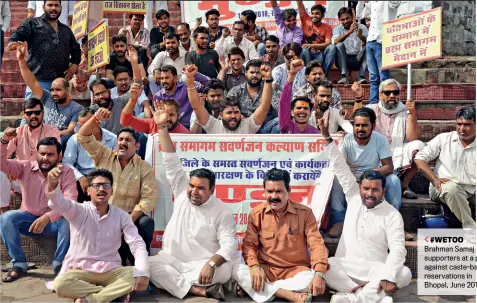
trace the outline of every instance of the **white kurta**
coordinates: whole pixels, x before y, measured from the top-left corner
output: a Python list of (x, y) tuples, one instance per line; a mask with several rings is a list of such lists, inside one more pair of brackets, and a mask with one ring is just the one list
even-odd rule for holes
[(370, 291), (365, 293), (373, 297), (368, 298), (369, 302), (375, 302), (377, 296), (384, 297), (384, 292), (377, 294), (376, 290), (381, 280), (386, 280), (397, 283), (400, 288), (406, 285), (411, 281), (411, 272), (404, 264), (406, 255), (404, 229), (402, 216), (395, 208), (385, 201), (370, 210), (363, 204), (360, 194), (360, 189), (343, 156), (335, 144), (329, 144), (325, 149), (328, 155), (333, 172), (342, 186), (348, 202), (348, 206), (344, 223), (343, 232), (335, 256), (329, 259), (330, 269), (327, 275), (327, 283), (330, 287), (341, 290), (339, 284), (344, 285), (343, 281), (334, 281), (334, 277), (341, 275), (335, 271), (345, 272), (347, 276), (360, 281), (374, 281), (364, 288), (375, 288), (374, 293)]
[[(166, 169), (166, 176), (170, 184), (174, 197), (174, 208), (172, 216), (166, 227), (163, 239), (163, 249), (156, 255), (149, 258), (151, 270), (151, 280), (157, 287), (165, 289), (175, 296), (181, 298), (185, 296), (193, 285), (198, 285), (198, 280), (201, 269), (216, 254), (222, 256), (226, 261), (230, 261), (235, 257), (237, 249), (237, 243), (235, 239), (236, 228), (233, 215), (221, 200), (213, 196), (206, 202), (200, 206), (192, 205), (187, 196), (187, 189), (189, 185), (189, 178), (184, 170), (180, 158), (174, 153), (163, 153), (164, 164)], [(227, 262), (217, 269), (212, 284), (227, 282), (231, 276), (231, 265)]]

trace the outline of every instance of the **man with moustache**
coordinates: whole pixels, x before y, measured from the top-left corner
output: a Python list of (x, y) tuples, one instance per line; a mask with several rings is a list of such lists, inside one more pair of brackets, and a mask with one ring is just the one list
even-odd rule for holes
[[(475, 108), (467, 107), (458, 110), (456, 114), (456, 131), (444, 133), (440, 134), (430, 141), (416, 156), (414, 161), (423, 175), (430, 181), (429, 193), (431, 200), (446, 204), (461, 223), (463, 228), (473, 230), (475, 236), (475, 221), (469, 204), (475, 205), (475, 199), (476, 185), (475, 172), (476, 150), (475, 146), (476, 130), (475, 122), (476, 113)], [(429, 164), (433, 160), (437, 160), (433, 171)]]
[[(399, 210), (401, 203), (401, 184), (399, 178), (393, 174), (394, 169), (392, 158), (392, 153), (387, 138), (374, 130), (376, 123), (376, 116), (373, 110), (366, 108), (362, 108), (355, 111), (352, 118), (354, 127), (352, 135), (351, 132), (345, 136), (341, 150), (347, 163), (354, 175), (356, 180), (360, 180), (363, 173), (368, 170), (373, 170), (378, 172), (385, 177), (385, 194), (386, 201), (396, 209)], [(339, 237), (343, 229), (343, 223), (345, 218), (347, 197), (339, 180), (335, 177), (331, 191), (330, 196), (331, 215), (330, 224), (331, 228), (328, 232), (329, 236), (335, 238)]]
[(185, 64), (188, 65), (192, 64), (196, 65), (199, 69), (199, 73), (207, 76), (210, 78), (216, 78), (219, 72), (221, 67), (219, 61), (219, 57), (218, 53), (214, 50), (208, 48), (209, 38), (211, 37), (209, 31), (206, 27), (200, 26), (194, 30), (193, 37), (195, 41), (196, 45), (196, 50), (187, 52), (185, 58)]
[(317, 92), (315, 98), (315, 104), (314, 109), (308, 122), (313, 127), (317, 128), (317, 121), (322, 118), (326, 115), (329, 119), (329, 133), (334, 134), (338, 132), (338, 128), (341, 127), (347, 134), (353, 133), (353, 127), (349, 120), (344, 118), (339, 110), (335, 108), (330, 107), (331, 102), (334, 89), (332, 83), (329, 81), (325, 80), (317, 83)]
[(170, 137), (167, 126), (168, 112), (164, 107), (160, 106), (154, 118), (159, 130), (159, 136), (166, 176), (171, 188), (174, 199), (174, 207), (172, 215), (165, 229), (162, 250), (156, 255), (149, 258), (151, 275), (150, 280), (157, 287), (166, 290), (175, 297), (182, 299), (188, 294), (196, 296), (213, 298), (219, 300), (224, 300), (224, 291), (222, 285), (231, 279), (232, 263), (237, 251), (237, 243), (235, 238), (236, 228), (233, 215), (222, 201), (214, 196), (215, 186), (215, 173), (205, 168), (194, 169), (187, 175)]
[(78, 119), (78, 114), (83, 107), (79, 104), (71, 100), (69, 92), (69, 82), (64, 78), (57, 78), (52, 82), (50, 91), (44, 89), (29, 68), (25, 59), (25, 55), (26, 47), (25, 42), (14, 42), (12, 46), (16, 49), (16, 55), (19, 63), (20, 71), (25, 82), (29, 86), (34, 97), (38, 99), (43, 103), (44, 109), (45, 124), (48, 124), (54, 126), (59, 129), (60, 133), (62, 146), (65, 147), (66, 143), (70, 136), (74, 134), (74, 129)]
[(326, 9), (320, 4), (313, 5), (310, 10), (311, 16), (308, 14), (303, 4), (303, 1), (299, 0), (297, 3), (299, 14), (300, 14), (301, 24), (304, 34), (304, 39), (306, 43), (302, 45), (303, 49), (303, 58), (307, 63), (311, 60), (318, 60), (324, 67), (325, 75), (327, 75), (333, 65), (336, 55), (336, 48), (334, 44), (332, 44), (332, 30), (331, 26), (321, 21), (325, 16)]
[[(224, 35), (223, 31), (228, 28), (219, 25), (220, 12), (216, 9), (210, 9), (205, 13), (206, 21), (208, 28), (210, 41), (208, 44), (208, 48), (214, 49), (216, 41), (220, 39)], [(198, 27), (199, 26), (196, 26), (196, 31)]]
[[(77, 71), (81, 58), (81, 51), (80, 46), (77, 42), (71, 29), (66, 25), (58, 21), (62, 11), (61, 1), (44, 1), (44, 15), (39, 17), (26, 19), (9, 38), (7, 48), (8, 51), (15, 51), (20, 44), (18, 42), (28, 42), (28, 67), (33, 73), (39, 84), (43, 89), (50, 90), (53, 80), (64, 77), (69, 81)], [(27, 84), (27, 89), (25, 93), (25, 99), (35, 96), (31, 87)]]
[(341, 78), (338, 82), (338, 84), (349, 84), (348, 71), (348, 67), (352, 70), (360, 70), (355, 81), (363, 84), (367, 84), (366, 75), (367, 68), (366, 57), (366, 49), (363, 49), (363, 45), (365, 45), (368, 34), (367, 26), (358, 23), (353, 20), (353, 12), (351, 8), (343, 7), (338, 12), (338, 18), (342, 24), (333, 29), (332, 43), (336, 46), (337, 54), (337, 64), (341, 70)]
[(232, 47), (227, 54), (228, 59), (225, 63), (225, 57), (220, 57), (220, 63), (222, 67), (220, 72), (217, 78), (224, 82), (227, 91), (229, 91), (234, 87), (242, 84), (246, 82), (247, 80), (244, 66), (245, 56), (244, 52), (238, 47)]
[(179, 123), (180, 107), (178, 103), (172, 99), (167, 100), (156, 101), (154, 105), (155, 110), (153, 110), (153, 118), (142, 118), (134, 117), (132, 110), (134, 107), (135, 102), (133, 100), (129, 100), (128, 104), (124, 108), (121, 115), (121, 124), (126, 127), (130, 127), (139, 132), (147, 134), (153, 134), (158, 132), (158, 126), (155, 121), (154, 113), (158, 112), (158, 106), (164, 107), (168, 114), (167, 126), (169, 133), (181, 133), (186, 134), (190, 133), (189, 130)]
[(277, 37), (273, 35), (269, 35), (264, 41), (265, 47), (265, 53), (264, 55), (260, 57), (260, 61), (267, 63), (273, 68), (274, 68), (286, 62), (284, 58), (280, 53), (279, 42), (280, 42), (278, 38)]
[[(420, 136), (420, 131), (417, 119), (417, 112), (415, 106), (415, 102), (408, 99), (404, 105), (399, 99), (401, 88), (401, 84), (394, 79), (389, 79), (381, 82), (379, 87), (380, 97), (380, 102), (377, 104), (371, 104), (366, 107), (373, 109), (377, 117), (375, 131), (385, 136), (390, 144), (393, 155), (393, 163), (395, 171), (401, 180), (402, 196), (409, 199), (416, 199), (419, 197), (409, 188), (409, 184), (417, 173), (418, 169), (413, 160), (416, 153), (424, 148), (425, 144), (419, 140)], [(362, 102), (355, 100), (355, 110), (362, 106)]]
[(256, 20), (257, 16), (253, 10), (246, 10), (241, 13), (240, 18), (245, 24), (245, 35), (244, 33), (245, 38), (251, 41), (257, 49), (258, 54), (261, 56), (265, 55), (265, 41), (268, 36), (268, 32), (265, 28), (258, 24), (256, 24)]
[[(77, 139), (77, 133), (68, 140), (62, 163), (67, 166), (73, 169), (76, 180), (78, 193), (78, 197), (77, 201), (81, 203), (90, 199), (88, 195), (88, 184), (87, 175), (91, 172), (95, 170), (94, 160), (89, 156), (87, 152), (79, 143)], [(117, 142), (117, 136), (113, 133), (98, 126), (93, 129), (93, 134), (98, 141), (108, 148), (115, 149)], [(96, 112), (94, 109), (88, 107), (84, 109), (79, 113), (78, 128), (91, 118)]]
[[(131, 75), (128, 69), (124, 67), (118, 66), (120, 67), (116, 67), (113, 73), (115, 80), (116, 86), (110, 90), (112, 100), (113, 99), (116, 99), (123, 95), (128, 93), (131, 87)], [(143, 91), (138, 98), (134, 108), (134, 114), (137, 116), (144, 113), (144, 117), (151, 117), (152, 115), (149, 110), (151, 103), (146, 95)]]
[[(179, 119), (180, 123), (188, 129), (190, 128), (190, 118), (193, 111), (189, 103), (187, 87), (186, 83), (177, 81), (177, 70), (172, 65), (165, 65), (160, 70), (161, 84), (163, 87), (158, 93), (154, 95), (153, 102), (172, 99), (178, 102), (180, 106), (180, 117)], [(198, 72), (193, 80), (195, 80), (194, 84), (197, 90), (202, 93), (206, 84), (211, 79), (199, 73)]]
[[(245, 69), (246, 73), (247, 82), (233, 88), (228, 92), (227, 97), (232, 100), (237, 100), (240, 104), (240, 111), (244, 117), (251, 117), (257, 109), (262, 104), (264, 88), (269, 85), (267, 84), (273, 82), (273, 78), (271, 77), (264, 79), (261, 72), (262, 68), (262, 61), (255, 59), (248, 62)], [(262, 129), (266, 128), (268, 122), (273, 123), (276, 121), (271, 121), (278, 117), (277, 116), (279, 105), (279, 94), (272, 88), (271, 104), (264, 122), (263, 121)]]
[(169, 25), (170, 19), (170, 14), (166, 9), (161, 9), (156, 12), (157, 26), (151, 29), (150, 34), (150, 40), (151, 56), (153, 60), (158, 53), (166, 50), (165, 39), (164, 40), (165, 35), (170, 34), (175, 34), (175, 29)]
[[(296, 60), (291, 61), (290, 67), (290, 72), (288, 73), (288, 77), (280, 98), (280, 104), (278, 114), (280, 133), (285, 134), (318, 134), (319, 132), (315, 127), (311, 126), (308, 122), (310, 118), (311, 110), (313, 106), (311, 100), (306, 97), (299, 97), (292, 99), (292, 84), (296, 75), (304, 66), (304, 61), (296, 59)], [(293, 121), (290, 117), (290, 108), (293, 119)]]
[(150, 45), (150, 33), (146, 28), (142, 28), (143, 22), (146, 15), (140, 14), (130, 14), (129, 16), (130, 24), (119, 31), (117, 35), (123, 35), (127, 37), (127, 44), (135, 46), (138, 50), (138, 54), (141, 62), (143, 65), (145, 70), (147, 70), (149, 60), (147, 55), (147, 51)]
[[(220, 107), (221, 103), (224, 99), (226, 89), (222, 81), (215, 79), (211, 79), (207, 84), (204, 89), (202, 96), (201, 97), (199, 93), (200, 101), (203, 104), (208, 113), (212, 116), (217, 119), (220, 117)], [(198, 119), (194, 111), (191, 115), (190, 126), (190, 134), (196, 134), (204, 133), (202, 127), (197, 120)]]
[[(62, 176), (66, 167), (60, 164), (49, 172), (47, 185), (44, 190), (49, 199), (48, 205), (63, 215), (71, 223), (71, 246), (65, 259), (65, 265), (62, 269), (61, 273), (54, 281), (54, 288), (59, 298), (69, 298), (75, 300), (75, 303), (98, 302), (109, 302), (121, 298), (128, 302), (130, 292), (147, 290), (149, 280), (149, 268), (147, 251), (145, 245), (131, 219), (126, 212), (108, 203), (112, 195), (113, 177), (110, 171), (101, 169), (93, 171), (88, 175), (88, 193), (91, 197), (91, 201), (80, 204), (63, 196), (58, 188), (59, 180)], [(136, 262), (135, 266), (122, 267), (118, 253), (122, 237), (124, 237), (134, 255)]]
[[(148, 215), (155, 207), (157, 200), (158, 191), (157, 184), (151, 165), (141, 159), (136, 153), (140, 146), (139, 139), (139, 134), (130, 128), (123, 128), (118, 132), (116, 149), (113, 150), (103, 145), (94, 135), (93, 130), (98, 128), (102, 120), (107, 120), (111, 118), (110, 112), (104, 108), (100, 108), (96, 112), (79, 130), (77, 136), (77, 140), (88, 153), (93, 160), (97, 169), (106, 169), (110, 171), (116, 181), (113, 190), (113, 196), (110, 203), (129, 213), (133, 222), (138, 229), (140, 235), (146, 244), (147, 251), (149, 252), (154, 230), (154, 220)], [(124, 266), (128, 260), (134, 265), (134, 259), (127, 245), (124, 241), (119, 251)]]
[(272, 0), (271, 3), (273, 11), (277, 25), (276, 35), (280, 40), (280, 48), (290, 43), (296, 43), (301, 45), (303, 38), (303, 30), (297, 26), (297, 12), (292, 8), (286, 9), (282, 11), (278, 5), (276, 0)]
[[(48, 207), (48, 200), (43, 188), (49, 171), (55, 167), (62, 159), (61, 151), (62, 147), (56, 138), (48, 137), (40, 139), (36, 146), (37, 150), (36, 161), (26, 161), (7, 159), (7, 146), (11, 140), (15, 138), (17, 134), (15, 128), (7, 128), (4, 132), (0, 146), (0, 171), (15, 178), (21, 183), (22, 201), (20, 209), (8, 211), (0, 216), (0, 224), (2, 240), (8, 253), (12, 259), (13, 268), (2, 278), (2, 282), (13, 282), (27, 273), (28, 264), (22, 246), (20, 234), (28, 236), (57, 236), (57, 248), (53, 260), (53, 269), (56, 275), (60, 271), (64, 258), (68, 250), (70, 239), (70, 233), (68, 221), (59, 214)], [(77, 200), (77, 192), (74, 174), (71, 168), (66, 168), (60, 180), (60, 189), (64, 195), (73, 200)]]
[(185, 67), (184, 72), (187, 78), (186, 82), (188, 95), (192, 108), (197, 116), (197, 121), (208, 134), (252, 134), (256, 133), (264, 122), (268, 114), (272, 99), (272, 93), (271, 82), (266, 81), (271, 78), (271, 68), (267, 65), (263, 65), (258, 68), (262, 77), (266, 79), (260, 104), (252, 114), (252, 115), (242, 120), (241, 105), (240, 99), (228, 96), (220, 103), (220, 116), (222, 123), (208, 112), (205, 107), (201, 102), (194, 84), (194, 77), (197, 72), (197, 67), (192, 65)]
[[(62, 0), (60, 4), (61, 6), (61, 12), (58, 21), (70, 27), (71, 27), (72, 18), (74, 13), (74, 7), (75, 1), (66, 1)], [(44, 8), (45, 0), (37, 0), (35, 1), (28, 1), (27, 10), (27, 18), (40, 17), (44, 14)]]
[(191, 32), (190, 27), (188, 23), (180, 23), (176, 25), (176, 33), (179, 37), (180, 43), (179, 49), (185, 52), (189, 51), (193, 51), (197, 48), (196, 47), (194, 40), (190, 38), (191, 36)]
[[(282, 92), (285, 84), (287, 81), (287, 76), (290, 70), (290, 65), (291, 61), (295, 59), (300, 57), (302, 50), (300, 44), (296, 43), (291, 43), (285, 45), (282, 50), (285, 58), (285, 63), (274, 68), (273, 71), (273, 88)], [(305, 72), (304, 68), (296, 74), (293, 82), (292, 91), (293, 95), (301, 87), (306, 84)]]
[[(331, 169), (341, 185), (348, 201), (348, 207), (344, 223), (343, 234), (339, 242), (335, 256), (328, 259), (330, 267), (326, 273), (326, 283), (328, 287), (338, 292), (331, 298), (331, 302), (341, 303), (364, 302), (393, 302), (390, 295), (409, 284), (412, 278), (411, 270), (405, 266), (406, 254), (403, 219), (398, 210), (383, 199), (385, 194), (387, 179), (379, 170), (365, 170), (359, 179), (359, 184), (347, 163), (350, 159), (346, 159), (331, 138), (327, 127), (328, 123), (326, 118), (319, 120), (319, 127), (326, 141), (325, 151), (329, 157)], [(362, 116), (355, 116), (355, 123), (362, 124)]]
[(243, 244), (242, 253), (245, 264), (240, 264), (235, 267), (232, 274), (238, 285), (236, 291), (237, 295), (243, 296), (245, 291), (254, 301), (259, 303), (271, 301), (276, 297), (292, 302), (312, 302), (312, 296), (318, 296), (323, 294), (325, 290), (325, 276), (328, 264), (328, 251), (325, 246), (317, 225), (317, 221), (310, 208), (290, 200), (290, 174), (285, 170), (273, 168), (266, 173), (263, 181), (265, 202), (250, 211), (248, 224)]
[(149, 81), (151, 89), (151, 92), (154, 96), (161, 88), (160, 79), (161, 71), (160, 73), (161, 68), (167, 65), (174, 66), (177, 71), (181, 74), (185, 64), (185, 60), (186, 52), (179, 48), (179, 38), (177, 34), (169, 33), (164, 35), (165, 51), (160, 52), (154, 59), (149, 67), (148, 66)]
[(220, 56), (225, 57), (229, 52), (231, 48), (235, 47), (239, 47), (243, 52), (245, 56), (245, 61), (248, 61), (252, 59), (258, 59), (259, 57), (254, 44), (249, 40), (244, 37), (245, 30), (245, 25), (243, 21), (235, 21), (232, 27), (232, 36), (224, 38), (224, 37), (216, 41), (216, 45), (215, 49)]
[(127, 59), (126, 55), (127, 49), (127, 40), (126, 36), (122, 35), (116, 35), (112, 37), (113, 52), (110, 55), (109, 62), (106, 66), (106, 76), (110, 81), (115, 81), (114, 75), (114, 71), (116, 67), (121, 66), (127, 68), (132, 75), (133, 71), (131, 62)]
[[(293, 97), (301, 97), (305, 96), (314, 102), (317, 91), (317, 84), (325, 79), (325, 75), (323, 67), (318, 61), (312, 59), (307, 65), (305, 71), (306, 84), (296, 90)], [(342, 107), (341, 102), (341, 98), (340, 93), (336, 90), (332, 90), (332, 96), (330, 106), (337, 109), (341, 110)]]

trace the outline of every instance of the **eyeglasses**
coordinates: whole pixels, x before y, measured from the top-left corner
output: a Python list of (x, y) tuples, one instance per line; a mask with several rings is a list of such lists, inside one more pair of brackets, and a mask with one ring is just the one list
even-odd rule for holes
[(111, 189), (112, 186), (111, 183), (91, 183), (89, 186), (97, 190), (99, 190), (102, 186), (103, 188), (104, 189)]
[(53, 39), (52, 43), (53, 41), (53, 44), (58, 45), (59, 43), (59, 37), (58, 32), (56, 32), (52, 34), (54, 39)]
[(25, 111), (24, 114), (27, 116), (31, 116), (32, 114), (36, 114), (34, 115), (38, 116), (44, 111), (40, 110), (36, 110), (34, 111), (27, 111), (29, 112)]
[(388, 91), (382, 91), (382, 94), (383, 92), (386, 96), (390, 96), (392, 94), (397, 95), (395, 96), (400, 95), (400, 90), (390, 90)]

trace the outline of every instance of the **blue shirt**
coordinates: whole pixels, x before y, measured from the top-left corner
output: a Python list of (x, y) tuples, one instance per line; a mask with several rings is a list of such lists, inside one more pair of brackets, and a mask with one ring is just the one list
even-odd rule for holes
[[(68, 166), (72, 168), (74, 172), (76, 180), (78, 180), (82, 177), (95, 170), (96, 170), (93, 159), (89, 155), (87, 152), (77, 140), (77, 133), (68, 140), (63, 159), (63, 163)], [(101, 143), (110, 149), (115, 150), (117, 141), (117, 136), (113, 133), (101, 127), (102, 137)]]
[(344, 141), (341, 149), (353, 174), (358, 179), (364, 171), (381, 167), (381, 160), (387, 158), (391, 158), (392, 154), (389, 143), (386, 137), (378, 133), (373, 131), (370, 140), (366, 146), (359, 146), (354, 137), (354, 134), (348, 134), (344, 137)]

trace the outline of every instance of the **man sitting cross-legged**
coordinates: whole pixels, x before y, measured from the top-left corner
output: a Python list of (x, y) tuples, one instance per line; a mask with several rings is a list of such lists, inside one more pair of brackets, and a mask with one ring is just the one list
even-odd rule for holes
[[(1, 281), (6, 282), (11, 282), (26, 274), (28, 264), (22, 246), (20, 234), (31, 236), (57, 236), (57, 248), (53, 260), (53, 268), (56, 274), (60, 271), (63, 260), (68, 250), (70, 239), (70, 231), (68, 221), (55, 211), (50, 209), (47, 204), (48, 199), (43, 190), (43, 186), (48, 172), (60, 162), (62, 158), (61, 151), (62, 147), (56, 138), (49, 137), (38, 140), (36, 161), (7, 160), (7, 146), (9, 141), (16, 137), (16, 129), (7, 127), (1, 139), (0, 152), (0, 168), (2, 172), (15, 178), (21, 183), (22, 201), (20, 209), (8, 211), (0, 216), (0, 224), (2, 240), (8, 253), (12, 259), (13, 269)], [(73, 170), (66, 167), (61, 177), (60, 188), (64, 195), (73, 200), (77, 200), (77, 189)]]
[(191, 171), (189, 178), (183, 168), (181, 161), (176, 153), (166, 125), (170, 109), (165, 109), (164, 104), (158, 103), (158, 109), (154, 114), (154, 119), (159, 129), (160, 144), (162, 149), (166, 174), (174, 196), (174, 208), (172, 216), (165, 230), (162, 250), (156, 255), (149, 258), (151, 266), (151, 282), (158, 287), (166, 290), (176, 297), (181, 299), (189, 293), (193, 295), (218, 299), (225, 299), (222, 285), (230, 279), (232, 267), (230, 262), (236, 254), (237, 244), (235, 238), (236, 227), (233, 215), (229, 211), (227, 206), (219, 199), (213, 196), (215, 188), (215, 175), (211, 170), (201, 168)]
[[(192, 108), (196, 114), (198, 122), (208, 134), (254, 134), (258, 131), (268, 115), (272, 99), (272, 86), (271, 81), (265, 82), (262, 95), (261, 103), (249, 117), (242, 119), (241, 108), (241, 100), (236, 96), (227, 96), (221, 103), (220, 115), (223, 121), (221, 121), (211, 115), (200, 101), (198, 93), (194, 85), (194, 77), (197, 72), (197, 67), (194, 65), (185, 65), (184, 72), (187, 78), (187, 91), (189, 100)], [(267, 64), (260, 67), (261, 76), (267, 79), (271, 79), (271, 69)]]
[(325, 273), (327, 269), (328, 252), (317, 226), (317, 221), (310, 208), (290, 200), (290, 176), (287, 171), (274, 168), (267, 172), (263, 181), (265, 202), (254, 208), (250, 214), (242, 251), (245, 264), (240, 264), (233, 270), (233, 277), (238, 283), (236, 291), (238, 295), (243, 295), (243, 290), (251, 296), (253, 300), (259, 303), (270, 301), (277, 297), (293, 302), (311, 302), (312, 296), (322, 295), (325, 290)]
[[(139, 135), (133, 129), (127, 128), (120, 129), (117, 139), (116, 150), (110, 149), (97, 140), (94, 134), (93, 130), (100, 126), (101, 122), (110, 118), (112, 114), (105, 108), (100, 108), (96, 112), (80, 129), (77, 135), (77, 140), (93, 160), (96, 168), (110, 170), (117, 181), (114, 187), (113, 197), (111, 203), (123, 210), (129, 213), (141, 236), (146, 244), (146, 248), (149, 252), (154, 230), (154, 221), (148, 214), (155, 208), (158, 193), (157, 182), (154, 176), (154, 172), (151, 165), (140, 158), (136, 153), (137, 150), (140, 146), (139, 141)], [(127, 245), (124, 241), (120, 249), (120, 254), (123, 261), (123, 265), (127, 265), (127, 259), (134, 265), (134, 258)]]
[[(49, 199), (48, 205), (63, 216), (70, 222), (71, 234), (71, 246), (65, 258), (65, 263), (60, 274), (54, 281), (54, 288), (60, 298), (67, 298), (74, 299), (76, 303), (83, 302), (109, 302), (117, 298), (127, 295), (134, 290), (143, 291), (148, 287), (149, 279), (149, 270), (146, 247), (128, 213), (113, 205), (108, 202), (112, 195), (113, 175), (107, 170), (96, 170), (88, 174), (88, 194), (91, 198), (91, 202), (79, 203), (64, 197), (59, 190), (58, 183), (66, 167), (60, 164), (48, 173), (48, 180), (45, 191)], [(118, 250), (121, 245), (122, 236), (128, 244), (136, 260), (135, 267), (122, 267)]]
[(331, 302), (338, 303), (373, 302), (393, 302), (391, 297), (384, 298), (410, 283), (412, 276), (410, 270), (404, 264), (406, 256), (404, 225), (402, 217), (398, 210), (387, 202), (384, 198), (386, 179), (382, 173), (376, 170), (366, 170), (361, 176), (358, 184), (355, 177), (346, 163), (346, 159), (331, 138), (328, 128), (328, 116), (318, 121), (319, 126), (327, 144), (325, 150), (330, 160), (330, 167), (341, 185), (348, 201), (348, 207), (345, 218), (342, 237), (341, 236), (335, 256), (328, 259), (330, 267), (327, 273), (326, 283), (329, 288), (339, 291), (332, 297)]

